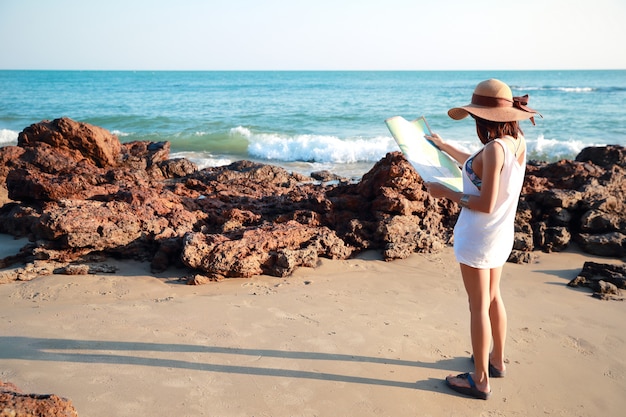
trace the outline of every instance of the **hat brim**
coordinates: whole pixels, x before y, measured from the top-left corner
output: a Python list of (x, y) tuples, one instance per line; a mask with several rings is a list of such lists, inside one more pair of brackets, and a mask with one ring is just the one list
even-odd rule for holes
[(538, 112), (529, 112), (518, 109), (514, 107), (487, 107), (470, 104), (465, 106), (452, 108), (448, 112), (449, 117), (455, 120), (460, 120), (471, 114), (483, 119), (498, 122), (506, 122), (526, 120), (538, 115)]

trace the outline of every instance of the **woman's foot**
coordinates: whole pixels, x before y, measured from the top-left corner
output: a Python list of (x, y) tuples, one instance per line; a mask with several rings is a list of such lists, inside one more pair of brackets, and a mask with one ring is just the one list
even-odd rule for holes
[(459, 393), (479, 399), (487, 400), (490, 396), (492, 394), (486, 379), (481, 383), (477, 384), (470, 373), (464, 373), (455, 376), (453, 375), (446, 376), (446, 383), (450, 388)]

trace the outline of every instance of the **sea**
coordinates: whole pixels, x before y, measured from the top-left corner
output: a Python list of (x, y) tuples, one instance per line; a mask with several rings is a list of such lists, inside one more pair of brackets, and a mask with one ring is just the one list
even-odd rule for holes
[(342, 176), (357, 179), (389, 152), (399, 150), (384, 122), (388, 117), (401, 116), (410, 120), (424, 115), (433, 131), (464, 150), (473, 151), (480, 146), (472, 119), (455, 121), (446, 116), (449, 108), (469, 103), (475, 84), (489, 78), (497, 78), (510, 85), (514, 95), (530, 95), (529, 106), (539, 111), (543, 117), (536, 117), (536, 126), (525, 120), (522, 127), (528, 143), (529, 159), (551, 161), (574, 158), (585, 147), (612, 144), (626, 145), (626, 70), (557, 71), (190, 71), (39, 71), (1, 70), (0, 75), (0, 146), (15, 145), (20, 131), (33, 123), (65, 117), (106, 128), (123, 141), (170, 141), (172, 158), (186, 157), (202, 168), (225, 165), (243, 159), (276, 165), (307, 175), (314, 171), (327, 170)]

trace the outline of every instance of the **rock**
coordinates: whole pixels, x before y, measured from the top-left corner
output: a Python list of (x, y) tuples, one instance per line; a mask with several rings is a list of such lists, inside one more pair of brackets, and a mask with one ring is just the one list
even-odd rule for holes
[(56, 269), (57, 271), (65, 265), (59, 262), (47, 260), (37, 260), (28, 263), (22, 267), (3, 271), (0, 271), (0, 283), (6, 283), (16, 281), (29, 281), (37, 277), (52, 275)]
[(305, 247), (307, 248), (294, 250), (290, 249), (282, 249), (277, 252), (272, 265), (268, 266), (267, 273), (272, 276), (283, 277), (291, 275), (295, 269), (301, 266), (314, 268), (317, 265), (319, 257), (317, 248), (313, 246)]
[(327, 170), (323, 170), (321, 171), (317, 171), (313, 172), (310, 174), (313, 179), (324, 182), (337, 181), (349, 182), (347, 180), (347, 179), (342, 177)]
[(26, 149), (16, 146), (4, 146), (0, 148), (0, 183), (4, 186), (6, 185), (4, 180), (7, 176), (9, 172), (21, 166), (21, 161)]
[(55, 274), (70, 275), (85, 275), (89, 274), (89, 265), (83, 264), (77, 265), (68, 265), (59, 269), (55, 270)]
[(579, 162), (591, 162), (596, 165), (605, 168), (609, 168), (613, 166), (621, 166), (622, 168), (626, 168), (626, 148), (615, 145), (610, 145), (603, 147), (588, 147), (583, 149), (577, 156), (575, 160)]
[(450, 242), (446, 240), (451, 236), (449, 234), (433, 235), (430, 232), (431, 229), (423, 228), (423, 221), (417, 216), (394, 216), (389, 218), (386, 222), (381, 222), (377, 233), (380, 237), (381, 241), (386, 242), (383, 248), (383, 259), (388, 261), (395, 259), (404, 259), (416, 252), (433, 252), (441, 250)]
[(580, 234), (578, 240), (578, 244), (584, 251), (595, 255), (619, 258), (626, 256), (626, 235), (619, 232), (608, 232), (610, 233), (594, 234)]
[(367, 173), (358, 184), (338, 187), (328, 193), (334, 206), (334, 215), (343, 220), (336, 221), (336, 230), (352, 242), (362, 242), (363, 248), (382, 248), (384, 260), (404, 258), (415, 252), (429, 252), (438, 251), (451, 241), (452, 227), (460, 210), (458, 206), (445, 199), (434, 199), (428, 194), (421, 179), (401, 153), (395, 152), (388, 154)]
[(177, 159), (173, 160), (167, 160), (156, 163), (164, 178), (182, 178), (192, 174), (198, 170), (197, 165), (186, 159)]
[(582, 193), (574, 190), (552, 189), (537, 193), (534, 196), (534, 200), (545, 207), (554, 208), (575, 209), (582, 199)]
[(18, 147), (27, 148), (31, 147), (35, 148), (44, 143), (55, 149), (69, 152), (76, 159), (86, 158), (92, 162), (99, 168), (114, 167), (119, 164), (121, 156), (121, 144), (117, 138), (105, 129), (85, 123), (76, 122), (68, 118), (62, 118), (51, 121), (43, 121), (25, 128), (18, 136)]
[[(622, 239), (619, 234), (625, 234), (626, 222), (626, 171), (625, 148), (615, 145), (585, 148), (574, 161), (561, 161), (551, 164), (533, 162), (529, 163), (520, 205), (531, 217), (525, 216), (522, 220), (524, 224), (532, 224), (533, 237), (535, 248), (550, 251), (561, 250), (568, 246), (570, 238), (579, 244), (584, 251), (605, 256), (623, 257)], [(520, 219), (518, 210), (518, 223)]]
[[(133, 141), (121, 145), (123, 152), (122, 159), (125, 166), (135, 170), (147, 170), (152, 167), (166, 162), (169, 158), (170, 146), (170, 142), (151, 142)], [(172, 160), (169, 165), (175, 166), (180, 160)], [(186, 163), (193, 166), (191, 162)], [(164, 171), (168, 171), (167, 166)]]
[(182, 251), (182, 242), (180, 239), (172, 237), (173, 238), (160, 239), (158, 248), (151, 261), (151, 272), (156, 273), (164, 272), (171, 265), (177, 265)]
[(569, 228), (571, 222), (574, 217), (570, 211), (563, 207), (557, 207), (550, 213), (548, 213), (550, 223), (556, 226), (560, 226), (562, 227)]
[(602, 233), (610, 231), (618, 231), (626, 233), (626, 217), (615, 213), (611, 213), (596, 209), (597, 210), (589, 210), (582, 215), (580, 221), (580, 228), (583, 232)]
[(97, 274), (114, 273), (118, 271), (116, 267), (104, 264), (100, 265), (80, 264), (70, 264), (61, 267), (54, 270), (54, 274), (71, 275), (80, 275)]
[(620, 295), (621, 296), (604, 293), (602, 293), (597, 292), (592, 294), (592, 298), (597, 298), (601, 300), (609, 300), (620, 301), (624, 301), (624, 297)]
[(621, 296), (621, 292), (616, 285), (613, 284), (599, 279), (598, 284), (599, 288), (597, 292), (601, 293), (602, 294), (608, 294), (617, 296)]
[(546, 252), (561, 251), (568, 247), (571, 240), (571, 235), (566, 227), (556, 226), (551, 227), (543, 222), (537, 223), (533, 233), (535, 237), (535, 245), (542, 248)]
[(521, 264), (532, 263), (536, 261), (537, 255), (532, 252), (525, 251), (521, 250), (513, 249), (507, 261), (513, 263)]
[(285, 276), (287, 271), (291, 272), (298, 266), (310, 266), (316, 263), (319, 255), (337, 259), (345, 259), (351, 255), (354, 249), (349, 247), (328, 228), (320, 229), (302, 225), (294, 221), (263, 226), (246, 230), (241, 236), (230, 236), (219, 234), (190, 233), (185, 237), (182, 253), (182, 261), (190, 268), (201, 271), (209, 277), (249, 277), (262, 274)]
[(0, 417), (78, 417), (78, 414), (71, 401), (53, 394), (25, 394), (13, 384), (0, 381)]
[(571, 287), (586, 287), (594, 291), (594, 297), (602, 299), (623, 299), (621, 290), (626, 288), (626, 264), (621, 265), (603, 264), (589, 261), (584, 263), (583, 267), (579, 275), (567, 284)]
[(522, 194), (532, 194), (552, 190), (578, 190), (592, 179), (601, 177), (606, 174), (606, 169), (600, 167), (588, 162), (582, 162), (566, 160), (562, 160), (553, 163), (530, 161), (527, 166), (526, 180), (523, 187)]
[(189, 285), (203, 285), (212, 282), (217, 282), (221, 281), (221, 279), (216, 277), (211, 277), (200, 274), (195, 274), (192, 276), (187, 278), (186, 283)]
[(513, 249), (518, 251), (525, 252), (529, 252), (533, 251), (534, 246), (533, 235), (532, 230), (528, 231), (516, 231), (514, 236), (514, 240)]

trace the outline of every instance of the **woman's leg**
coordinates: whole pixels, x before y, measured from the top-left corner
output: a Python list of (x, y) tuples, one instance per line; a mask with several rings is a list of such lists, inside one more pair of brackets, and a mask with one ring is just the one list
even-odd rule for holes
[(490, 302), (489, 313), (491, 324), (491, 328), (493, 340), (493, 349), (491, 353), (490, 360), (492, 365), (499, 370), (505, 371), (504, 356), (504, 351), (507, 328), (507, 316), (504, 304), (501, 295), (500, 286), (500, 282), (502, 271), (502, 267), (491, 269), (490, 288)]
[[(490, 304), (491, 306), (490, 287), (491, 274), (489, 269), (477, 269), (461, 264), (461, 271), (466, 291), (468, 295), (470, 312), (470, 322), (471, 340), (475, 367), (475, 371), (472, 377), (478, 389), (484, 392), (490, 392), (488, 375), (489, 353), (491, 339)], [(467, 381), (453, 377), (447, 377), (448, 382), (454, 385), (463, 386), (467, 386)]]

